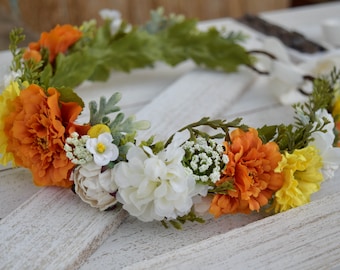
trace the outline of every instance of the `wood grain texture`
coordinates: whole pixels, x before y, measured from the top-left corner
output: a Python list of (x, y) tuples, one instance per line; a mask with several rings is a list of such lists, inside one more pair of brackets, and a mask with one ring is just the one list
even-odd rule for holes
[(127, 270), (138, 269), (183, 269), (187, 270), (194, 269), (333, 269), (340, 264), (340, 229), (339, 222), (340, 210), (338, 206), (340, 202), (340, 192), (304, 206), (251, 223), (241, 228), (235, 229), (227, 233), (214, 236), (208, 239), (173, 251), (159, 256), (152, 259), (123, 268)]
[(106, 8), (119, 10), (123, 18), (134, 24), (139, 24), (143, 23), (149, 19), (150, 10), (155, 9), (161, 6), (165, 8), (166, 13), (175, 13), (203, 20), (224, 17), (238, 17), (248, 13), (256, 13), (263, 11), (277, 9), (281, 9), (289, 7), (289, 0), (208, 0), (142, 0), (98, 0), (94, 1), (74, 0), (47, 0), (43, 1), (37, 0), (19, 0), (15, 1), (5, 0), (0, 0), (0, 9), (3, 9), (13, 16), (22, 21), (23, 26), (37, 32), (46, 31), (58, 24), (69, 23), (79, 25), (85, 20), (96, 18), (100, 21), (98, 12), (102, 9)]
[(42, 189), (22, 205), (5, 218), (0, 221), (0, 237), (1, 241), (0, 252), (1, 269), (74, 269), (80, 265), (88, 255), (92, 253), (107, 237), (112, 231), (118, 227), (126, 215), (124, 211), (99, 212), (95, 209), (85, 204), (69, 190), (50, 187)]

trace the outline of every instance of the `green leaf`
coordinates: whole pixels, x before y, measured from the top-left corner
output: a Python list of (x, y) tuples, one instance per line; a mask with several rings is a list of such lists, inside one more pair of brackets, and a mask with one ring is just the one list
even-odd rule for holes
[(110, 68), (104, 65), (97, 65), (94, 70), (92, 74), (88, 79), (88, 80), (93, 81), (107, 81), (109, 78), (111, 73)]
[(61, 88), (57, 88), (57, 89), (61, 95), (60, 97), (60, 101), (67, 102), (74, 102), (78, 103), (81, 107), (84, 107), (84, 103), (82, 99), (74, 92), (72, 88), (66, 87), (59, 87)]
[(245, 49), (241, 46), (229, 39), (224, 38), (216, 28), (211, 28), (206, 32), (197, 30), (196, 21), (187, 19), (170, 27), (169, 29), (160, 33), (161, 42), (162, 46), (161, 49), (163, 53), (163, 60), (171, 65), (175, 65), (187, 59), (192, 59), (196, 64), (213, 69), (221, 69), (227, 72), (236, 71), (238, 66), (242, 64), (249, 65), (252, 63), (251, 58)]
[[(90, 124), (93, 125), (101, 123), (109, 124), (106, 122), (110, 122), (109, 117), (108, 119), (107, 115), (114, 112), (118, 112), (121, 108), (115, 105), (120, 101), (121, 97), (121, 93), (117, 92), (112, 95), (108, 101), (107, 102), (105, 97), (101, 97), (100, 100), (99, 105), (99, 109), (96, 101), (92, 101), (89, 103), (90, 117)], [(114, 121), (118, 121), (118, 115)], [(120, 118), (124, 119), (124, 115)]]
[(56, 59), (56, 67), (54, 76), (50, 79), (50, 86), (57, 87), (61, 87), (65, 86), (73, 88), (75, 87), (90, 77), (93, 73), (95, 69), (96, 65), (95, 59), (89, 54), (84, 51), (78, 51), (68, 55), (59, 54)]
[(266, 125), (261, 128), (257, 128), (258, 134), (260, 138), (264, 144), (268, 142), (273, 140), (276, 135), (277, 127), (276, 125), (268, 126)]
[(45, 87), (46, 89), (49, 85), (50, 79), (51, 78), (53, 73), (53, 69), (51, 65), (49, 64), (47, 64), (44, 68), (40, 74), (40, 82), (41, 86)]

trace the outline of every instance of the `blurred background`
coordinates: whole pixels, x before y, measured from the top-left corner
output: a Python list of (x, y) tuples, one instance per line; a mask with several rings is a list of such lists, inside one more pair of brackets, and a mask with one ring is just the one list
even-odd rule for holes
[(296, 7), (302, 5), (309, 5), (324, 2), (329, 2), (335, 0), (208, 0), (102, 0), (4, 0), (0, 0), (0, 50), (4, 50), (8, 48), (8, 37), (10, 30), (14, 27), (24, 27), (26, 36), (26, 44), (31, 41), (38, 40), (41, 31), (48, 31), (57, 24), (63, 24), (68, 23), (76, 25), (80, 25), (84, 20), (88, 20), (94, 18), (100, 21), (98, 13), (102, 8), (115, 9), (121, 12), (123, 18), (133, 24), (141, 24), (148, 20), (149, 16), (149, 11), (158, 7), (163, 6), (167, 14), (172, 13), (182, 14), (188, 17), (196, 18), (200, 20), (205, 20), (223, 17), (231, 17), (236, 18), (241, 17), (245, 14), (256, 14), (260, 12), (279, 9)]

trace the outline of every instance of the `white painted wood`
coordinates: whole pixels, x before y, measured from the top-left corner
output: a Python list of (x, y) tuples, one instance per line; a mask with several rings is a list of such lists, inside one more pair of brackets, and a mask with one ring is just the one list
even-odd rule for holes
[(124, 211), (100, 212), (86, 205), (69, 190), (49, 187), (41, 190), (9, 215), (2, 220), (0, 224), (0, 233), (1, 245), (0, 260), (2, 269), (73, 269), (79, 266), (86, 257), (93, 252), (112, 231), (118, 227), (126, 215)]
[(9, 169), (1, 171), (0, 176), (0, 194), (1, 200), (0, 215), (0, 219), (3, 218), (14, 210), (20, 205), (27, 200), (34, 194), (42, 189), (32, 184), (32, 178), (31, 174), (28, 170), (21, 168), (17, 168), (13, 169)]
[(304, 206), (251, 223), (243, 227), (232, 230), (228, 233), (216, 235), (198, 243), (188, 245), (157, 257), (128, 266), (125, 270), (140, 269), (181, 269), (185, 270), (196, 269), (333, 269), (340, 266), (340, 230), (339, 221), (340, 211), (338, 206), (340, 202), (340, 192)]

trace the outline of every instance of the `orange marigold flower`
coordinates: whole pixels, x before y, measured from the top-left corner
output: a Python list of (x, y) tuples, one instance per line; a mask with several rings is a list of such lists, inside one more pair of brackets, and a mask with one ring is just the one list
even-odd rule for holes
[(283, 177), (281, 173), (275, 173), (274, 171), (281, 159), (278, 145), (274, 142), (263, 144), (256, 130), (251, 128), (247, 133), (240, 129), (236, 129), (230, 134), (231, 138), (231, 143), (225, 142), (225, 153), (229, 156), (229, 161), (217, 185), (221, 184), (228, 181), (232, 182), (234, 186), (234, 190), (229, 190), (227, 194), (216, 194), (211, 202), (210, 213), (217, 217), (223, 214), (242, 212), (243, 213), (248, 213), (255, 210), (258, 211), (263, 206), (268, 204), (268, 200), (272, 197), (273, 193), (281, 187), (283, 183)]
[(25, 167), (31, 170), (35, 184), (41, 186), (53, 186), (69, 187), (73, 184), (69, 179), (69, 177), (74, 165), (66, 156), (64, 149), (64, 142), (71, 132), (76, 131), (80, 134), (86, 134), (89, 127), (78, 128), (78, 126), (73, 123), (83, 108), (76, 103), (72, 102), (66, 103), (59, 101), (59, 92), (54, 88), (49, 88), (46, 95), (42, 88), (33, 84), (20, 92), (20, 94), (13, 102), (15, 109), (8, 116), (5, 120), (5, 126), (4, 131), (8, 138), (7, 151), (13, 153), (15, 163), (20, 166)]
[(31, 50), (26, 50), (23, 55), (23, 59), (26, 60), (32, 59), (33, 60), (36, 62), (40, 62), (42, 58), (42, 57), (39, 51), (30, 49)]
[(49, 32), (42, 32), (39, 42), (34, 42), (29, 44), (29, 49), (32, 51), (40, 51), (41, 48), (46, 48), (49, 52), (49, 62), (53, 62), (58, 53), (65, 53), (69, 47), (79, 40), (83, 33), (71, 25), (67, 24), (62, 26), (58, 25), (53, 29)]

